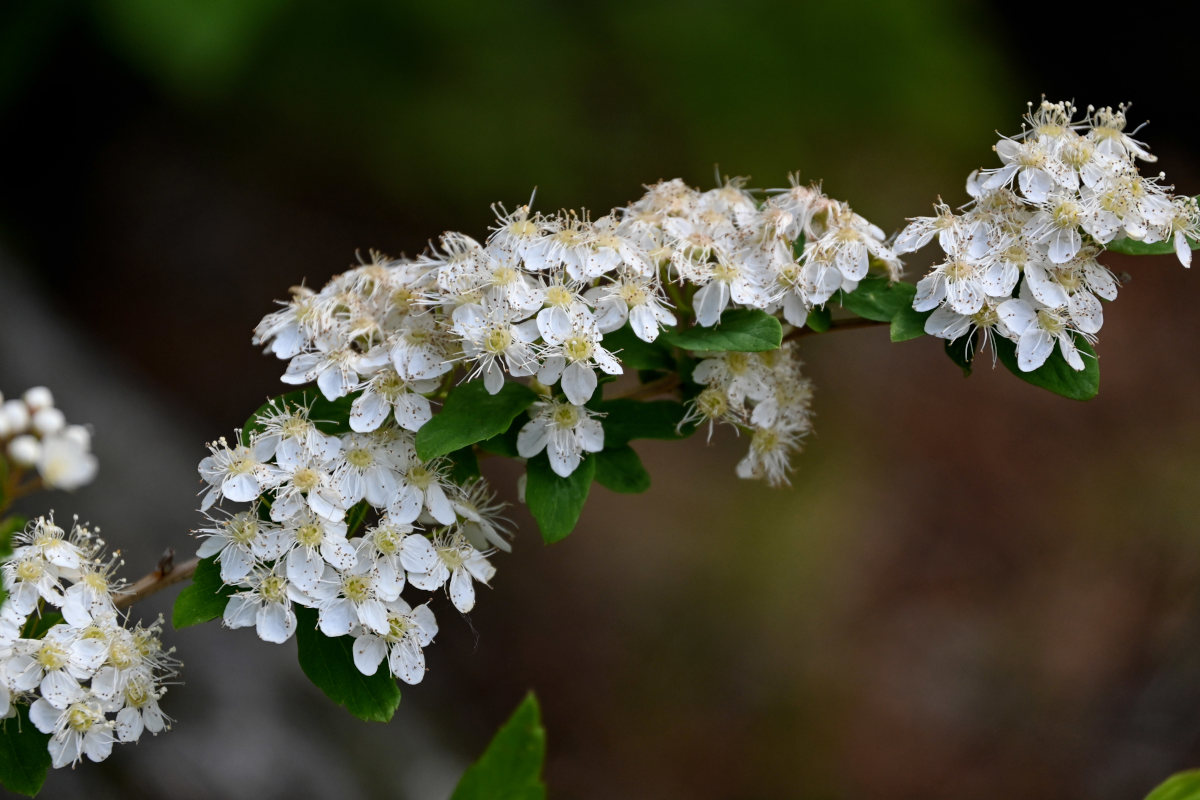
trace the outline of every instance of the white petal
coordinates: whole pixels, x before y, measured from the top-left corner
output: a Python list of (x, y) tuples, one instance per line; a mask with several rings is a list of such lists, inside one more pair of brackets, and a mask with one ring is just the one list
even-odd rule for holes
[(353, 654), (354, 662), (358, 670), (365, 675), (374, 675), (388, 650), (382, 639), (376, 636), (368, 634), (356, 638), (353, 647)]

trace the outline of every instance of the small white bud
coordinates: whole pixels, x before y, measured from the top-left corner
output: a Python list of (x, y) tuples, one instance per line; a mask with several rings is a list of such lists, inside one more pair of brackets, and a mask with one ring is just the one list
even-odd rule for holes
[(39, 442), (34, 436), (26, 434), (15, 438), (8, 444), (8, 453), (13, 462), (20, 467), (32, 467), (37, 463), (41, 455), (41, 446)]
[(89, 429), (82, 425), (69, 425), (62, 431), (62, 437), (77, 444), (81, 449), (90, 450), (91, 436)]
[(4, 403), (0, 410), (7, 419), (9, 435), (23, 433), (28, 430), (30, 419), (29, 410), (25, 403), (19, 400), (9, 400)]
[(52, 393), (47, 387), (41, 386), (37, 386), (29, 389), (24, 393), (23, 397), (25, 402), (31, 411), (35, 411), (46, 408), (50, 408), (54, 406), (54, 399)]
[(37, 433), (43, 436), (55, 434), (63, 430), (66, 424), (64, 415), (59, 409), (52, 407), (43, 407), (35, 412), (32, 419), (32, 426)]

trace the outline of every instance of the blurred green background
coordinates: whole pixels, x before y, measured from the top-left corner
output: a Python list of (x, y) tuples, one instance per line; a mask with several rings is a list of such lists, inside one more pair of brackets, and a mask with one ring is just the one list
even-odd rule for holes
[[(1169, 772), (1200, 763), (1200, 519), (1196, 280), (1168, 258), (1109, 261), (1136, 276), (1105, 317), (1102, 395), (1087, 406), (1052, 397), (986, 368), (965, 382), (932, 340), (892, 346), (875, 330), (805, 340), (816, 389), (817, 430), (788, 490), (737, 483), (732, 470), (745, 443), (729, 438), (641, 448), (656, 485), (642, 497), (595, 494), (578, 532), (546, 549), (521, 508), (516, 546), (468, 622), (439, 602), (441, 629), (425, 684), (411, 689), (391, 726), (364, 726), (331, 709), (303, 680), (288, 650), (213, 628), (170, 634), (188, 668), (165, 704), (178, 729), (49, 780), (45, 796), (139, 797), (441, 797), (528, 687), (539, 692), (551, 740), (547, 778), (554, 798), (1138, 798)], [(636, 198), (643, 184), (678, 176), (706, 188), (718, 174), (750, 175), (753, 187), (781, 186), (795, 169), (890, 232), (941, 196), (956, 206), (968, 171), (993, 163), (994, 130), (1016, 133), (1026, 100), (1073, 98), (1081, 105), (1130, 102), (1171, 181), (1191, 195), (1200, 190), (1186, 33), (1161, 6), (1140, 3), (1128, 24), (1057, 7), (922, 0), (907, 2), (400, 3), (382, 0), (41, 0), (0, 6), (0, 392), (48, 383), (73, 421), (95, 422), (100, 481), (77, 495), (35, 500), (102, 524), (137, 576), (167, 547), (190, 551), (201, 443), (229, 431), (280, 386), (281, 365), (249, 345), (250, 328), (293, 283), (321, 284), (369, 248), (414, 255), (446, 228), (483, 236), (493, 202), (519, 203), (604, 210)], [(499, 465), (491, 477), (511, 499), (515, 473)]]

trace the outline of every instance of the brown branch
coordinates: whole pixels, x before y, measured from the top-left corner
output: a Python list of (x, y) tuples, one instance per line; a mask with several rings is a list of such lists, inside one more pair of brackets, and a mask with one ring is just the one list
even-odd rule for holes
[(195, 572), (199, 559), (195, 557), (177, 566), (174, 562), (174, 550), (168, 548), (160, 559), (155, 570), (120, 591), (114, 603), (118, 609), (126, 608), (140, 600), (179, 582), (189, 579)]
[[(890, 325), (890, 321), (880, 321), (863, 318), (850, 318), (832, 321), (827, 331), (872, 327), (883, 325)], [(790, 341), (804, 336), (817, 334), (819, 332), (807, 327), (792, 330), (782, 341)]]
[(606, 399), (641, 399), (654, 396), (672, 391), (681, 383), (678, 374), (672, 373), (634, 388), (625, 392), (616, 394), (612, 397)]

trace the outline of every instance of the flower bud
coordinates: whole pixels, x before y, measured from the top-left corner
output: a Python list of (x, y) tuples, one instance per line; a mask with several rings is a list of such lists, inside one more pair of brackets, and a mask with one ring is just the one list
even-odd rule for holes
[(8, 400), (0, 408), (0, 412), (6, 417), (9, 435), (23, 433), (28, 430), (30, 419), (29, 410), (25, 403), (19, 400)]
[(69, 425), (62, 431), (62, 438), (78, 444), (80, 448), (86, 450), (90, 449), (91, 441), (91, 434), (88, 428), (82, 425)]
[(32, 467), (37, 463), (41, 455), (41, 445), (34, 436), (26, 434), (15, 438), (8, 444), (8, 453), (13, 462), (20, 467)]
[(51, 392), (47, 387), (41, 386), (36, 386), (29, 389), (24, 393), (23, 398), (30, 410), (35, 412), (41, 409), (54, 407), (54, 400)]
[(59, 433), (65, 426), (65, 416), (59, 409), (52, 407), (44, 407), (34, 412), (32, 420), (32, 426), (37, 433), (43, 436)]

